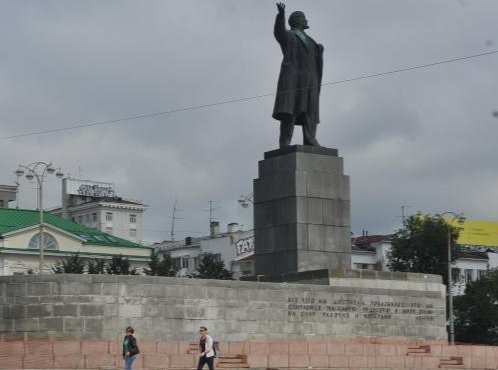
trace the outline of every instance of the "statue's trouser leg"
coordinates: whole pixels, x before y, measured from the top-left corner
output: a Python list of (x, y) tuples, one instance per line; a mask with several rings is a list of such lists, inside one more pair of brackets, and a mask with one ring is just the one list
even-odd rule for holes
[(282, 148), (290, 145), (294, 129), (294, 124), (292, 118), (290, 119), (281, 120), (280, 127), (280, 131), (279, 144), (280, 148)]
[(318, 146), (320, 145), (316, 139), (316, 135), (317, 123), (315, 122), (311, 122), (307, 116), (305, 120), (302, 124), (303, 138), (303, 145)]

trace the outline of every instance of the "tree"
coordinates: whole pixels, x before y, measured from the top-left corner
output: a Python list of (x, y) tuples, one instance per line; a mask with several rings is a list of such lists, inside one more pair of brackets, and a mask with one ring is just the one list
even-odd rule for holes
[(205, 279), (233, 280), (232, 272), (227, 270), (224, 266), (224, 262), (220, 260), (213, 254), (209, 253), (203, 256), (195, 273), (190, 276), (194, 278)]
[(80, 257), (78, 252), (63, 260), (57, 261), (52, 268), (52, 271), (57, 274), (67, 273), (82, 274), (84, 273), (85, 264)]
[(106, 272), (106, 261), (102, 259), (98, 259), (93, 261), (88, 261), (87, 266), (88, 275), (89, 274), (105, 274)]
[(403, 223), (403, 227), (396, 231), (392, 239), (392, 248), (388, 255), (389, 263), (388, 261), (389, 268), (393, 271), (397, 271), (421, 273), (435, 274), (442, 275), (444, 284), (447, 284), (448, 270), (448, 227), (451, 235), (451, 260), (453, 261), (459, 258), (461, 254), (460, 250), (456, 243), (459, 231), (456, 227), (450, 225), (443, 218), (418, 214), (409, 217)]
[(454, 302), (455, 326), (456, 341), (478, 344), (498, 345), (498, 269), (488, 270), (486, 275), (475, 281), (470, 281), (467, 283), (464, 295), (455, 297)]
[(178, 269), (174, 267), (173, 261), (169, 254), (165, 254), (161, 260), (160, 256), (152, 250), (151, 252), (150, 259), (152, 259), (148, 263), (149, 268), (144, 268), (144, 273), (149, 276), (175, 276), (178, 270)]
[(129, 260), (121, 255), (117, 256), (113, 256), (110, 262), (106, 265), (105, 270), (107, 274), (122, 275), (138, 275), (135, 268), (131, 269), (131, 265)]

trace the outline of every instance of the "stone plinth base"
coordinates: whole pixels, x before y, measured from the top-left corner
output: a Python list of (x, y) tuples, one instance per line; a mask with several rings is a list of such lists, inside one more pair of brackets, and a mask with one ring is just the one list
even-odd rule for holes
[(257, 275), (275, 275), (321, 269), (329, 269), (346, 270), (351, 268), (350, 209), (349, 177), (343, 174), (343, 159), (337, 156), (337, 149), (296, 145), (265, 153), (265, 159), (259, 162), (259, 176), (254, 182), (255, 271)]

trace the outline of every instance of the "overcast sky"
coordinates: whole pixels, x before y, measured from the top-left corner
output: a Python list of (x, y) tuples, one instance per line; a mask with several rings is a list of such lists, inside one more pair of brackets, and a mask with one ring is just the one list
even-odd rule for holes
[[(175, 239), (208, 234), (209, 200), (214, 201), (214, 216), (224, 230), (228, 222), (239, 222), (246, 229), (252, 228), (252, 207), (243, 210), (236, 202), (240, 195), (252, 193), (252, 180), (257, 177), (257, 162), (278, 146), (278, 123), (271, 118), (274, 96), (83, 128), (19, 137), (12, 136), (161, 112), (274, 93), (282, 54), (273, 36), (276, 2), (263, 0), (93, 1), (0, 1), (0, 184), (14, 184), (16, 165), (48, 160), (72, 177), (114, 183), (118, 194), (150, 205), (144, 217), (145, 240), (153, 242), (170, 238), (172, 207), (177, 198)], [(287, 2), (287, 15), (294, 10), (304, 10), (310, 24), (309, 35), (325, 46), (323, 83), (318, 139), (322, 145), (338, 149), (351, 183), (352, 231), (357, 235), (365, 229), (373, 233), (391, 233), (400, 226), (401, 207), (406, 205), (405, 214), (462, 211), (469, 218), (498, 221), (498, 118), (492, 115), (498, 108), (498, 53), (403, 72), (342, 83), (338, 81), (496, 51), (498, 47), (498, 0), (296, 0)], [(47, 209), (60, 205), (60, 181), (48, 177), (45, 187)], [(37, 201), (33, 183), (21, 180), (20, 208), (34, 208)], [(302, 136), (297, 129), (292, 143), (301, 144)]]

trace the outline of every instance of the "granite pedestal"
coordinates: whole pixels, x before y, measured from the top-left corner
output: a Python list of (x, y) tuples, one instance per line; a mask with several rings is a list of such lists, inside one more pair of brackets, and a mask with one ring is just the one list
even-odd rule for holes
[(254, 182), (255, 271), (256, 275), (276, 275), (322, 269), (347, 270), (351, 269), (350, 204), (349, 177), (343, 174), (343, 159), (337, 155), (337, 149), (296, 145), (264, 153), (265, 159), (259, 162), (258, 177)]

